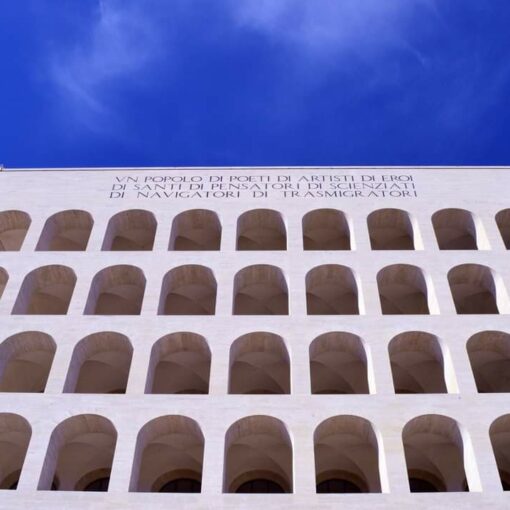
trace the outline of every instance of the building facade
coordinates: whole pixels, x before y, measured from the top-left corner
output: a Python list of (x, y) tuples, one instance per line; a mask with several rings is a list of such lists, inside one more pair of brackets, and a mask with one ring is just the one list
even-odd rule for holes
[(327, 168), (209, 168), (6, 170), (0, 172), (0, 487), (0, 508), (205, 508), (464, 508), (510, 508), (510, 304), (510, 168)]

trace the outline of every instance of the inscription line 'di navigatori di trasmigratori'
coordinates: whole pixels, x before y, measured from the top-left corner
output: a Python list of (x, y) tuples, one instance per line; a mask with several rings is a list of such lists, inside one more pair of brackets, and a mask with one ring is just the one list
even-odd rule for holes
[(407, 174), (353, 175), (248, 175), (155, 175), (133, 176), (116, 176), (108, 198), (116, 199), (129, 198), (156, 199), (212, 199), (274, 198), (278, 199), (295, 198), (414, 198), (418, 197), (413, 177)]

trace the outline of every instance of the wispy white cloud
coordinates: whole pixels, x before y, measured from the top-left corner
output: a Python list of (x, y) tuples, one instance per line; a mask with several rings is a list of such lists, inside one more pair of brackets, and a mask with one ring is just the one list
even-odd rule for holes
[[(336, 72), (341, 67), (348, 73), (358, 61), (374, 71), (363, 76), (368, 95), (383, 83), (398, 84), (400, 74), (398, 58), (388, 64), (387, 53), (394, 52), (406, 55), (426, 72), (452, 68), (457, 62), (437, 61), (449, 57), (427, 55), (427, 43), (422, 48), (413, 44), (413, 32), (419, 24), (427, 24), (433, 33), (447, 33), (448, 28), (442, 16), (441, 2), (437, 0), (212, 0), (207, 9), (215, 9), (229, 16), (217, 18), (230, 21), (229, 31), (234, 27), (243, 34), (249, 31), (255, 31), (275, 43), (288, 46), (296, 72), (292, 75), (300, 80), (292, 93), (306, 95), (309, 87), (324, 81), (329, 69)], [(201, 2), (190, 0), (98, 0), (96, 15), (86, 37), (81, 36), (70, 45), (61, 47), (51, 54), (49, 69), (64, 110), (92, 130), (124, 136), (122, 115), (112, 104), (112, 98), (122, 90), (122, 82), (126, 80), (132, 86), (157, 77), (160, 63), (167, 69), (170, 64), (172, 52), (180, 50), (171, 44), (170, 31), (188, 31), (193, 37), (194, 17)], [(491, 105), (480, 104), (474, 109), (473, 90), (463, 82), (479, 83), (477, 76), (465, 80), (466, 73), (461, 69), (459, 73), (460, 86), (451, 90), (445, 98), (445, 119), (461, 118), (466, 104), (470, 105), (471, 115), (475, 118)], [(277, 100), (276, 112), (279, 117), (278, 105), (287, 109), (286, 115), (298, 114), (295, 100), (290, 108), (279, 94)], [(506, 70), (501, 77), (496, 77), (494, 89), (498, 94), (509, 81)], [(206, 23), (200, 29), (209, 30)]]
[(71, 46), (62, 48), (51, 54), (49, 67), (52, 79), (65, 102), (66, 108), (70, 108), (80, 120), (94, 129), (100, 129), (102, 125), (97, 122), (99, 117), (114, 115), (114, 111), (108, 106), (105, 92), (120, 80), (138, 75), (156, 58), (160, 49), (158, 34), (153, 20), (142, 7), (144, 3), (131, 0), (98, 0), (95, 23), (90, 28), (89, 37), (77, 41)]
[(331, 75), (341, 73), (348, 78), (362, 68), (364, 78), (358, 83), (356, 93), (358, 97), (369, 96), (384, 86), (403, 86), (399, 60), (392, 58), (396, 55), (413, 62), (418, 69), (428, 68), (428, 57), (425, 51), (413, 44), (412, 29), (421, 17), (436, 19), (436, 0), (227, 0), (234, 22), (240, 31), (252, 31), (270, 40), (272, 44), (287, 48), (286, 69), (291, 69), (292, 80), (299, 80), (299, 85), (283, 84), (292, 88), (284, 96), (293, 98), (292, 108), (288, 107), (286, 100), (280, 99), (270, 112), (276, 118), (287, 118), (294, 122), (295, 116), (306, 115), (308, 97), (321, 88)]
[[(60, 48), (51, 55), (49, 67), (52, 79), (65, 101), (66, 110), (70, 108), (81, 120), (95, 129), (99, 128), (98, 118), (116, 114), (108, 103), (107, 92), (124, 79), (131, 80), (151, 68), (160, 55), (164, 55), (166, 67), (169, 62), (169, 43), (165, 33), (169, 24), (160, 24), (161, 19), (167, 19), (173, 11), (178, 15), (198, 8), (197, 2), (174, 0), (170, 2), (155, 0), (98, 0), (95, 21), (89, 28), (88, 37), (77, 40), (70, 46)], [(433, 8), (435, 0), (224, 0), (218, 0), (217, 9), (227, 11), (236, 26), (242, 30), (255, 30), (293, 47), (300, 57), (308, 57), (319, 67), (321, 59), (353, 54), (367, 60), (388, 49), (397, 47), (412, 54), (422, 66), (426, 58), (406, 40), (404, 27), (406, 19), (422, 6)]]
[(436, 0), (257, 0), (231, 0), (230, 4), (236, 21), (240, 26), (256, 30), (292, 45), (315, 59), (324, 56), (370, 52), (377, 54), (388, 49), (398, 47), (412, 52), (421, 62), (424, 58), (405, 39), (406, 22), (421, 10), (426, 9), (434, 12)]

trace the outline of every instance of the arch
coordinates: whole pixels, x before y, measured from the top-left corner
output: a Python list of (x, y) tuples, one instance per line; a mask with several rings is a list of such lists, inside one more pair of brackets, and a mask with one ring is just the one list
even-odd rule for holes
[(341, 211), (334, 209), (319, 209), (309, 212), (302, 218), (303, 238), (303, 244), (304, 250), (351, 250), (350, 231), (349, 226), (345, 214)]
[(490, 438), (495, 458), (500, 476), (501, 484), (504, 491), (510, 491), (510, 414), (507, 414), (496, 419), (491, 425), (489, 431)]
[(448, 280), (457, 313), (458, 314), (499, 314), (497, 287), (493, 272), (489, 267), (476, 264), (464, 264), (452, 268), (448, 273)]
[(440, 250), (478, 250), (477, 239), (477, 232), (473, 214), (467, 210), (452, 208), (436, 211), (432, 216), (432, 222), (438, 244)]
[(140, 315), (145, 290), (146, 280), (143, 271), (137, 267), (129, 265), (117, 265), (108, 267), (98, 272), (93, 278), (90, 289), (84, 313), (87, 315)]
[(318, 266), (309, 271), (306, 276), (306, 287), (307, 309), (308, 315), (359, 315), (358, 291), (356, 280), (351, 269), (340, 265), (328, 264), (326, 265)]
[(212, 211), (204, 209), (193, 209), (195, 210), (184, 211), (175, 217), (172, 224), (169, 246), (169, 250), (180, 251), (209, 251), (220, 250), (222, 229), (220, 221), (217, 214)]
[(330, 332), (321, 335), (314, 339), (310, 345), (309, 351), (310, 359), (311, 388), (312, 394), (366, 394), (370, 393), (367, 367), (368, 363), (365, 345), (361, 338), (353, 334), (342, 332)]
[(510, 250), (510, 208), (499, 211), (496, 215), (495, 219), (503, 241), (507, 250)]
[(442, 349), (437, 337), (428, 333), (417, 331), (410, 331), (398, 335), (391, 340), (388, 347), (394, 386), (396, 394), (409, 393), (413, 394), (424, 393), (447, 393), (443, 353)]
[(27, 420), (17, 414), (7, 413), (0, 413), (0, 446), (2, 454), (0, 456), (0, 489), (7, 489), (16, 490), (25, 459), (32, 432), (30, 425)]
[(7, 211), (0, 212), (0, 251), (18, 251), (20, 250), (31, 223), (31, 218), (27, 213), (16, 210), (9, 210)]
[(287, 245), (286, 230), (282, 215), (276, 211), (268, 209), (256, 209), (244, 213), (238, 218), (237, 225), (237, 250), (286, 250)]
[(48, 218), (46, 222), (36, 247), (36, 251), (85, 251), (87, 246), (93, 225), (93, 221), (92, 216), (88, 212), (81, 210), (65, 210), (57, 213)]
[(506, 333), (498, 331), (484, 331), (474, 335), (468, 340), (467, 345), (468, 355), (478, 391), (480, 393), (510, 393), (510, 335)]
[(108, 478), (111, 470), (117, 438), (117, 431), (109, 420), (101, 416), (93, 414), (83, 414), (68, 418), (55, 427), (50, 437), (49, 443), (38, 486), (38, 490), (83, 491), (95, 481)]
[(254, 332), (242, 336), (233, 342), (230, 353), (229, 394), (290, 394), (290, 362), (288, 352), (284, 342), (280, 336), (265, 332)]
[(464, 463), (465, 451), (463, 439), (458, 423), (454, 420), (445, 416), (435, 414), (419, 416), (406, 423), (402, 434), (406, 461), (411, 492), (462, 492), (466, 490), (467, 486)]
[(163, 280), (158, 313), (161, 315), (214, 315), (216, 306), (217, 283), (213, 273), (209, 268), (199, 265), (183, 265), (170, 270), (165, 276)]
[[(227, 431), (225, 441), (224, 493), (234, 493), (240, 490), (264, 491), (274, 489), (273, 484), (279, 486), (282, 492), (293, 493), (292, 456), (292, 446), (290, 437), (285, 425), (282, 421), (270, 416), (256, 415), (243, 418), (234, 423)], [(258, 482), (250, 487), (245, 486), (247, 482)]]
[(377, 275), (377, 280), (382, 313), (386, 315), (430, 314), (429, 301), (430, 300), (426, 280), (422, 269), (412, 265), (404, 264), (395, 264), (384, 268), (379, 271)]
[(152, 251), (157, 227), (157, 222), (153, 213), (145, 210), (134, 209), (117, 213), (110, 220), (108, 224), (102, 247), (102, 251)]
[(162, 394), (207, 394), (209, 390), (209, 382), (211, 359), (211, 353), (205, 338), (197, 334), (186, 332), (180, 332), (164, 336), (155, 343), (151, 351), (148, 374), (145, 393)]
[(374, 211), (367, 216), (367, 221), (371, 246), (372, 250), (415, 250), (415, 236), (411, 219), (409, 213), (403, 210), (392, 208), (387, 208)]
[(0, 344), (0, 392), (24, 392), (39, 393), (44, 392), (56, 350), (55, 341), (47, 334), (35, 331), (30, 331), (12, 335)]
[(75, 346), (64, 387), (64, 393), (125, 393), (132, 359), (133, 348), (128, 338), (118, 333), (110, 332), (100, 332), (85, 337)]
[(64, 315), (67, 313), (76, 282), (76, 276), (73, 270), (68, 267), (60, 265), (48, 265), (36, 269), (27, 274), (24, 279), (13, 309), (12, 313), (16, 315)]
[(289, 311), (288, 294), (287, 284), (285, 278), (281, 269), (271, 265), (253, 265), (244, 268), (237, 273), (234, 280), (234, 286), (233, 315), (288, 315)]
[[(130, 492), (200, 492), (203, 465), (204, 437), (197, 422), (186, 416), (163, 416), (152, 420), (143, 427), (138, 434), (130, 486)], [(181, 483), (185, 480), (197, 483)]]
[(346, 415), (328, 418), (317, 427), (314, 434), (315, 470), (316, 476), (317, 492), (333, 492), (337, 493), (348, 492), (374, 493), (381, 492), (381, 484), (379, 470), (379, 447), (377, 438), (372, 424), (365, 419), (355, 416)]
[(0, 267), (0, 299), (2, 296), (8, 281), (9, 277), (7, 272), (4, 268)]

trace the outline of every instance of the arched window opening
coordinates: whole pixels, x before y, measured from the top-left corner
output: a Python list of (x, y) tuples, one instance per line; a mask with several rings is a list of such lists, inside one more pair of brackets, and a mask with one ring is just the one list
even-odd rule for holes
[(344, 266), (329, 264), (316, 267), (309, 271), (306, 276), (306, 287), (307, 309), (308, 315), (359, 315), (358, 292), (356, 281), (352, 270)]
[(372, 250), (415, 250), (414, 234), (411, 219), (407, 212), (399, 209), (390, 209), (381, 209), (373, 212), (368, 216), (367, 221), (371, 246)]
[(59, 265), (48, 265), (31, 271), (24, 279), (12, 312), (15, 315), (66, 315), (76, 282), (76, 276), (73, 270), (65, 266)]
[(484, 331), (474, 335), (468, 340), (467, 347), (469, 357), (478, 392), (481, 393), (510, 393), (510, 335), (506, 333), (498, 331)]
[(140, 315), (145, 290), (146, 280), (143, 271), (137, 267), (129, 265), (118, 265), (106, 268), (97, 273), (94, 277), (92, 281), (84, 313), (87, 315)]
[(422, 270), (415, 266), (404, 264), (397, 264), (383, 268), (377, 275), (377, 280), (382, 313), (388, 315), (429, 314), (429, 294), (426, 281)]
[(440, 250), (478, 250), (477, 239), (477, 234), (474, 219), (472, 213), (465, 210), (452, 208), (440, 210), (433, 214), (432, 221), (438, 244)]
[(88, 212), (80, 210), (67, 210), (55, 214), (48, 218), (46, 222), (36, 248), (37, 251), (82, 251), (86, 250), (93, 224), (92, 216)]
[(412, 331), (398, 335), (392, 339), (389, 345), (389, 353), (395, 393), (400, 394), (443, 393), (447, 393), (445, 378), (444, 362), (442, 349), (438, 340), (434, 335), (417, 331)]
[(10, 413), (0, 413), (0, 441), (2, 454), (0, 456), (0, 489), (16, 490), (17, 488), (31, 436), (31, 428), (29, 424), (25, 419), (18, 415)]
[(181, 332), (168, 335), (158, 340), (152, 348), (145, 393), (160, 394), (207, 394), (209, 390), (209, 382), (211, 359), (211, 353), (205, 338), (197, 334), (186, 332)]
[(500, 476), (501, 484), (504, 491), (510, 491), (510, 415), (508, 414), (497, 418), (492, 424), (489, 431), (492, 446), (498, 469)]
[(293, 493), (292, 460), (292, 446), (290, 436), (284, 423), (274, 417), (257, 415), (246, 417), (234, 423), (227, 431), (225, 443), (224, 493), (236, 493), (240, 491), (255, 493), (279, 492), (278, 485), (284, 493)]
[(138, 435), (130, 486), (130, 492), (174, 492), (193, 493), (201, 491), (201, 485), (204, 447), (204, 438), (199, 425), (193, 420), (184, 416), (174, 416), (158, 417), (145, 425), (140, 431)]
[(102, 247), (102, 251), (152, 251), (157, 227), (157, 222), (154, 215), (151, 212), (143, 210), (127, 210), (119, 213), (113, 216), (109, 221)]
[(439, 415), (424, 415), (413, 419), (407, 423), (403, 430), (403, 442), (411, 492), (462, 492), (468, 490), (464, 465), (464, 448), (463, 439), (457, 422), (450, 418)]
[(369, 387), (367, 372), (367, 358), (365, 348), (361, 339), (357, 336), (349, 333), (339, 332), (331, 332), (319, 336), (310, 344), (310, 358), (311, 388), (312, 394), (369, 394)]
[(0, 213), (0, 251), (18, 251), (20, 250), (31, 223), (30, 216), (25, 212), (14, 210), (4, 211)]
[(455, 267), (448, 272), (448, 279), (457, 314), (499, 314), (496, 283), (491, 269), (485, 266), (474, 264), (464, 264)]
[(505, 209), (499, 212), (498, 212), (495, 219), (503, 241), (507, 250), (510, 250), (510, 209)]
[(0, 267), (0, 299), (2, 296), (8, 281), (9, 277), (8, 278), (8, 274), (4, 269)]
[(81, 340), (74, 349), (64, 388), (64, 393), (103, 393), (120, 394), (125, 393), (132, 359), (133, 349), (127, 337), (118, 333), (108, 332), (102, 332), (90, 335)]
[(317, 428), (314, 434), (315, 468), (316, 474), (317, 493), (354, 493), (381, 492), (381, 486), (379, 470), (379, 448), (376, 435), (370, 422), (362, 418), (347, 415), (333, 417), (322, 422)]
[(280, 268), (269, 265), (255, 265), (244, 268), (236, 274), (234, 282), (234, 304), (233, 311), (234, 315), (288, 315), (289, 311), (288, 298), (288, 292), (286, 280)]
[(240, 337), (232, 345), (230, 351), (230, 365), (229, 394), (290, 394), (290, 365), (289, 356), (283, 339), (279, 336), (271, 333), (261, 332), (255, 332)]
[(56, 345), (53, 339), (48, 335), (40, 332), (31, 331), (19, 333), (8, 338), (0, 345), (0, 392), (13, 392), (20, 393), (24, 392), (39, 393), (44, 392), (51, 367), (56, 349)]
[(39, 490), (78, 491), (99, 491), (107, 488), (109, 475), (111, 470), (117, 437), (117, 433), (112, 423), (107, 419), (101, 416), (92, 414), (84, 414), (71, 417), (60, 423), (53, 431), (51, 435), (38, 487)]
[(276, 211), (267, 209), (258, 209), (246, 212), (238, 218), (237, 227), (237, 250), (286, 250), (287, 242), (285, 225), (282, 217), (280, 213)]
[(158, 315), (214, 315), (216, 306), (217, 283), (213, 273), (209, 268), (199, 265), (185, 265), (170, 270), (165, 276), (163, 280)]
[(303, 244), (304, 250), (351, 250), (350, 232), (348, 223), (344, 213), (338, 210), (332, 209), (320, 209), (309, 212), (302, 219), (303, 237)]
[(220, 250), (222, 227), (219, 219), (216, 213), (212, 211), (203, 209), (194, 209), (196, 210), (185, 211), (174, 218), (172, 225), (169, 250), (180, 251), (209, 251)]

